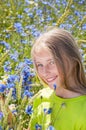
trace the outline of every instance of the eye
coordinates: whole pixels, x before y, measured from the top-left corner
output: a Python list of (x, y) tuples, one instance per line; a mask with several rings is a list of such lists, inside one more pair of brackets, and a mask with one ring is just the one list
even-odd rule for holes
[(37, 66), (37, 71), (40, 73), (42, 73), (43, 69), (43, 64), (38, 63), (36, 66)]
[(54, 60), (51, 60), (50, 63), (51, 65), (55, 64)]
[(37, 64), (37, 67), (43, 67), (43, 65), (41, 64)]

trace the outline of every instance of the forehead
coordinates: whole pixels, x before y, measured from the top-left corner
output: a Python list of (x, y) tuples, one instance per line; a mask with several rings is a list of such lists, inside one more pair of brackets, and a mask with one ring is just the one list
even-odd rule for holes
[(47, 61), (54, 58), (53, 57), (53, 56), (50, 50), (46, 47), (42, 47), (38, 48), (35, 52), (34, 59), (36, 62)]

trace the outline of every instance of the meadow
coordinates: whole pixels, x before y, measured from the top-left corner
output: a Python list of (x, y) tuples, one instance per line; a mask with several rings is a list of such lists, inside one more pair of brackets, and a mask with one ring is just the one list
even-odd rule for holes
[(30, 53), (32, 45), (34, 44), (36, 38), (43, 32), (53, 27), (62, 28), (66, 29), (72, 33), (76, 40), (81, 54), (85, 73), (86, 73), (86, 0), (0, 0), (0, 130), (22, 130), (28, 128), (29, 121), (32, 113), (33, 112), (32, 105), (32, 101), (34, 100), (34, 96), (40, 89), (44, 87), (41, 83), (41, 82), (37, 77), (33, 68), (33, 64)]

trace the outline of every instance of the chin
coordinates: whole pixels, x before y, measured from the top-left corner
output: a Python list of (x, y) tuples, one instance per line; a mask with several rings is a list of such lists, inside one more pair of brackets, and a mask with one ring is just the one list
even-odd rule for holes
[(54, 89), (54, 84), (56, 83), (51, 83), (53, 84), (48, 84), (51, 89)]

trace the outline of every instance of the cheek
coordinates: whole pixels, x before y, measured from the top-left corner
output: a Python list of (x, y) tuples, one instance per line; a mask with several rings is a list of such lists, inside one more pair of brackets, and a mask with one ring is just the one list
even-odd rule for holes
[(58, 75), (59, 72), (56, 66), (52, 66), (54, 67), (51, 67), (50, 72), (53, 73), (57, 73)]

